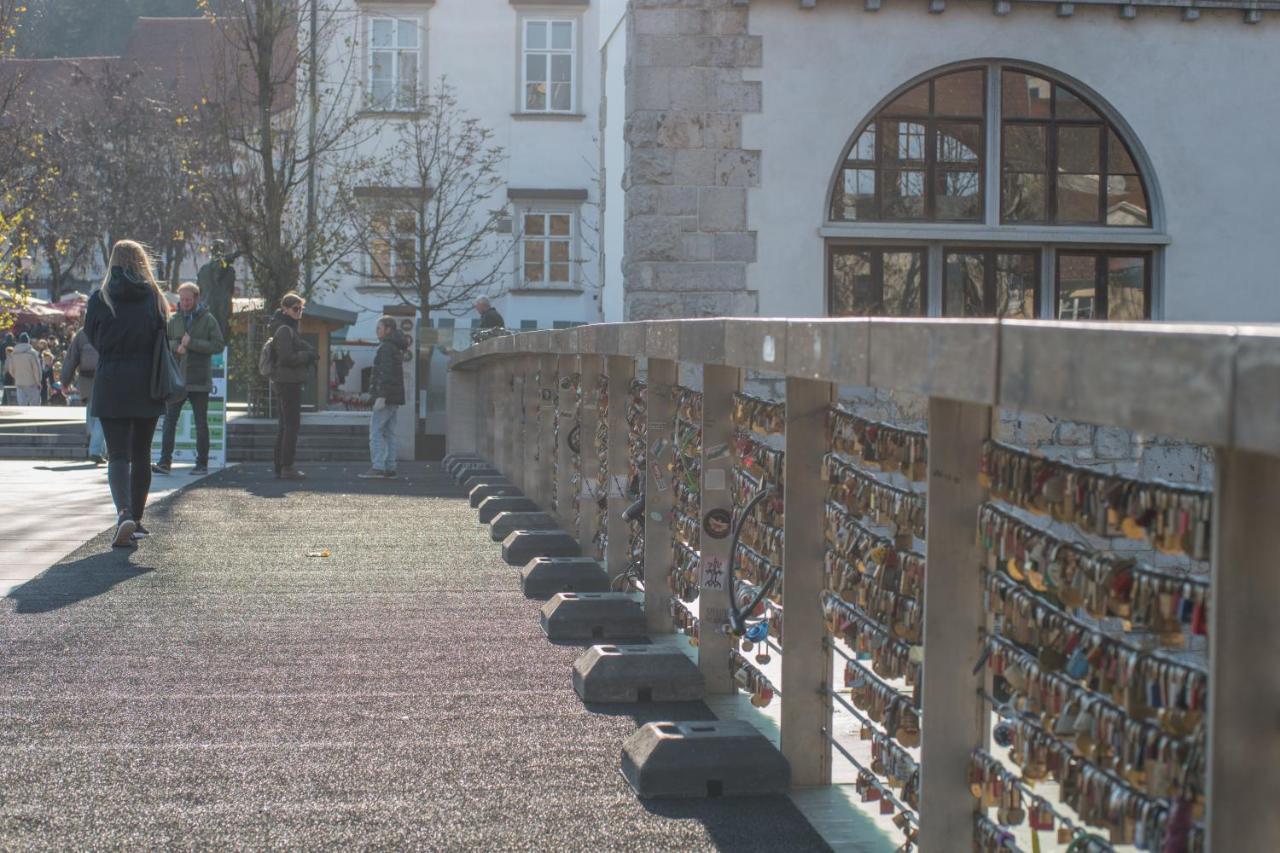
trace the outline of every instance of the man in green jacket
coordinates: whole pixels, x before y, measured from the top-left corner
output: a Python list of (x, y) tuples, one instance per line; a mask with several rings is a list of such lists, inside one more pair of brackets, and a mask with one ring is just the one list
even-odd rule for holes
[(185, 396), (168, 404), (164, 418), (161, 459), (152, 469), (158, 473), (170, 474), (177, 427), (183, 405), (190, 400), (195, 421), (197, 438), (197, 459), (191, 475), (207, 474), (210, 443), (208, 423), (208, 401), (212, 387), (211, 365), (212, 355), (225, 349), (225, 340), (219, 323), (199, 300), (200, 290), (196, 284), (188, 282), (179, 287), (179, 310), (168, 319), (167, 330), (170, 347), (178, 358), (179, 366), (185, 381)]

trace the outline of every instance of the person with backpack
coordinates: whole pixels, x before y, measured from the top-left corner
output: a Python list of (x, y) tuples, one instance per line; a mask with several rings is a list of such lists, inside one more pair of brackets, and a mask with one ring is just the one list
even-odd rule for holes
[(29, 335), (24, 331), (18, 336), (18, 341), (6, 362), (6, 370), (13, 379), (17, 392), (17, 406), (41, 406), (41, 387), (43, 375), (42, 359), (31, 343)]
[(166, 297), (154, 277), (151, 261), (141, 243), (123, 239), (113, 246), (106, 278), (87, 303), (84, 331), (99, 356), (89, 414), (101, 420), (108, 456), (108, 482), (117, 513), (117, 525), (112, 543), (114, 547), (128, 547), (136, 537), (149, 534), (141, 525), (151, 482), (150, 452), (154, 430), (166, 404), (152, 397), (152, 375), (158, 335), (163, 335), (170, 311)]
[(165, 413), (160, 460), (152, 467), (155, 472), (168, 475), (171, 471), (177, 424), (184, 404), (190, 401), (196, 428), (197, 459), (190, 473), (194, 476), (207, 474), (210, 445), (208, 418), (209, 396), (212, 390), (212, 356), (224, 349), (225, 343), (220, 325), (205, 305), (199, 301), (200, 289), (195, 283), (186, 282), (178, 287), (180, 310), (169, 319), (167, 331), (170, 347), (179, 360), (179, 368), (185, 381), (185, 395), (168, 403)]
[(305, 300), (295, 292), (289, 292), (281, 299), (281, 306), (273, 315), (268, 324), (268, 330), (271, 335), (259, 355), (259, 371), (272, 381), (278, 418), (278, 429), (274, 449), (273, 466), (276, 479), (301, 480), (306, 476), (295, 467), (296, 448), (300, 426), (302, 385), (313, 375), (318, 353), (302, 338), (299, 326), (305, 307)]
[(359, 475), (362, 479), (396, 478), (397, 443), (396, 438), (396, 415), (400, 406), (406, 403), (402, 364), (409, 343), (396, 327), (395, 319), (385, 315), (377, 322), (376, 333), (380, 343), (373, 365), (370, 393), (374, 400), (370, 429), (371, 469)]

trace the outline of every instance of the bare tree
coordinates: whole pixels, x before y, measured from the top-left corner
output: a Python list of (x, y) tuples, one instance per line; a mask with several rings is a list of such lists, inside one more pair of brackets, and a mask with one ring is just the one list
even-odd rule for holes
[[(318, 0), (315, 42), (308, 27), (298, 26), (307, 5), (299, 0), (224, 0), (219, 12), (207, 11), (220, 36), (214, 65), (213, 102), (202, 111), (198, 127), (208, 165), (198, 183), (212, 211), (212, 225), (231, 238), (247, 262), (254, 287), (271, 307), (289, 290), (310, 291), (352, 246), (337, 204), (319, 204), (309, 238), (305, 208), (308, 173), (313, 168), (331, 182), (360, 167), (359, 144), (372, 130), (361, 131), (357, 100), (361, 95), (354, 42), (344, 30), (350, 17), (338, 5)], [(307, 100), (300, 97), (302, 82), (314, 71), (322, 82), (312, 124)], [(316, 275), (312, 282), (300, 280), (309, 246)], [(312, 70), (312, 43), (319, 60)]]
[(504, 182), (505, 151), (493, 142), (493, 132), (464, 111), (447, 79), (443, 78), (429, 91), (416, 96), (416, 106), (400, 124), (393, 142), (374, 168), (359, 173), (341, 191), (342, 202), (361, 261), (344, 263), (345, 270), (373, 285), (388, 287), (398, 301), (418, 309), (424, 322), (437, 313), (459, 313), (478, 296), (489, 292), (507, 273), (513, 241), (504, 232), (506, 201), (493, 198)]
[(40, 189), (41, 171), (39, 157), (42, 140), (31, 128), (24, 111), (16, 109), (21, 99), (21, 75), (17, 68), (8, 61), (14, 56), (14, 36), (20, 17), (25, 11), (24, 0), (0, 0), (0, 60), (5, 60), (0, 76), (0, 289), (0, 329), (10, 326), (26, 301), (23, 265), (30, 251), (31, 202)]

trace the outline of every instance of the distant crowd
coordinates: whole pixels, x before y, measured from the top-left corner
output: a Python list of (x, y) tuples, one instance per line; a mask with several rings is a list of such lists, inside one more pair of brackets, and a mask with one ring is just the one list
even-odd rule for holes
[(21, 326), (0, 335), (0, 374), (3, 378), (4, 394), (0, 402), (10, 405), (30, 406), (83, 404), (84, 400), (73, 384), (69, 383), (64, 367), (78, 328), (73, 326), (51, 327), (41, 325), (26, 327)]

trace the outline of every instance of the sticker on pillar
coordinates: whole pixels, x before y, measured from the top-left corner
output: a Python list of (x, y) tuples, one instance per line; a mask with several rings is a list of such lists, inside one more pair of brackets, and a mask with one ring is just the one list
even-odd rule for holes
[(668, 485), (664, 478), (661, 466), (657, 462), (651, 463), (650, 473), (659, 492), (666, 492)]
[(705, 452), (705, 461), (715, 461), (728, 456), (730, 451), (729, 444), (723, 443), (707, 448)]
[(729, 510), (722, 508), (716, 508), (707, 512), (703, 521), (703, 528), (707, 535), (713, 539), (720, 540), (727, 538), (731, 532), (732, 518)]
[(763, 339), (762, 348), (762, 359), (767, 363), (774, 363), (776, 356), (776, 349), (774, 339), (772, 335), (765, 335)]
[(703, 481), (703, 487), (705, 492), (720, 491), (726, 490), (726, 472), (722, 469), (709, 469), (704, 472)]
[(611, 498), (624, 498), (626, 493), (627, 479), (626, 475), (614, 475), (610, 478), (609, 485), (609, 492), (608, 496)]
[(701, 589), (716, 590), (723, 590), (725, 586), (725, 562), (721, 557), (709, 556), (700, 563), (700, 570), (701, 576), (700, 585)]
[(660, 438), (653, 442), (650, 448), (650, 456), (655, 458), (661, 455), (667, 444), (666, 439)]

